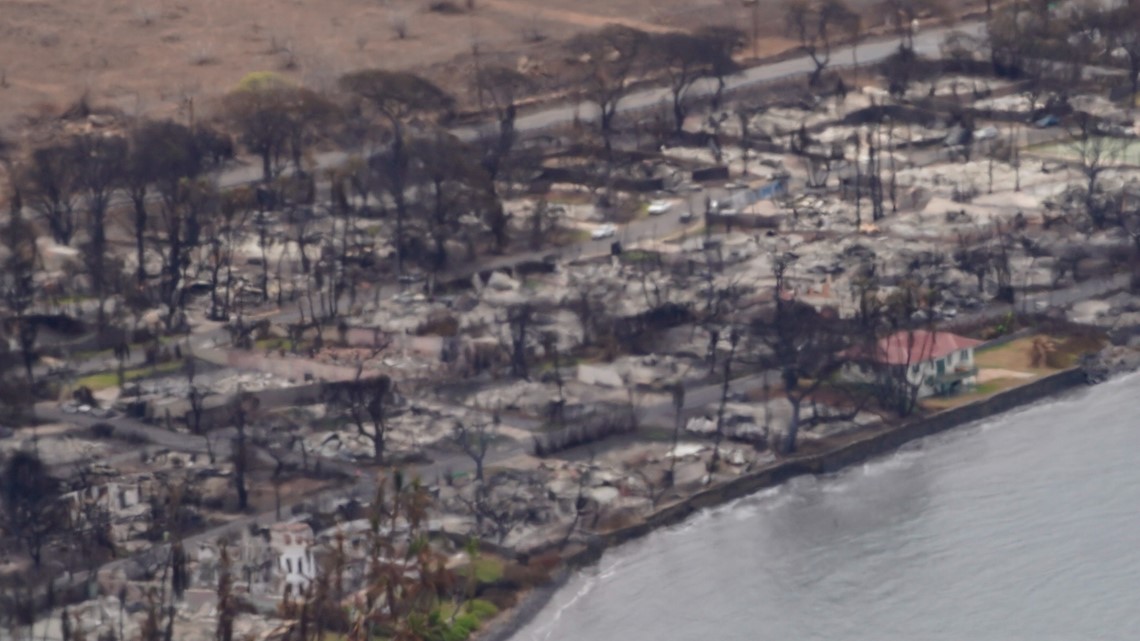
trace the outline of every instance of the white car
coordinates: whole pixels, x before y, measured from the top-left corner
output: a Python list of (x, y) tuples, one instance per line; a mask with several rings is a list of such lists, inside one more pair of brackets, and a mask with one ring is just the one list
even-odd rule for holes
[(594, 240), (600, 240), (612, 237), (616, 235), (616, 227), (611, 224), (604, 224), (594, 229), (591, 234), (591, 238)]
[(668, 212), (672, 207), (672, 202), (661, 200), (655, 200), (650, 203), (648, 207), (648, 213), (653, 216), (662, 215)]
[(999, 131), (994, 127), (984, 127), (973, 132), (973, 139), (980, 141), (994, 139), (998, 137)]

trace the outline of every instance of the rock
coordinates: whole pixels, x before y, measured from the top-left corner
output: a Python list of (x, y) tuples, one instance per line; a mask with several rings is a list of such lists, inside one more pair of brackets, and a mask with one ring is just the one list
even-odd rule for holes
[(1081, 366), (1084, 371), (1088, 384), (1094, 384), (1102, 382), (1112, 377), (1140, 370), (1140, 350), (1125, 347), (1109, 346), (1096, 354), (1087, 356), (1082, 359)]
[(93, 127), (97, 127), (100, 128), (112, 126), (114, 124), (115, 120), (113, 116), (105, 114), (90, 114), (87, 119), (89, 124)]
[(563, 498), (564, 497), (572, 497), (576, 495), (578, 487), (577, 483), (567, 478), (555, 478), (548, 482), (546, 486), (550, 496)]
[(686, 430), (692, 432), (700, 434), (706, 434), (715, 432), (716, 428), (715, 421), (704, 417), (695, 417), (690, 419), (686, 425)]
[(588, 490), (588, 496), (600, 505), (607, 505), (618, 499), (620, 495), (620, 491), (616, 487), (608, 486), (602, 486)]
[(693, 443), (680, 443), (665, 456), (668, 458), (673, 458), (684, 459), (698, 455), (707, 448), (705, 445)]
[(578, 381), (587, 385), (595, 385), (613, 388), (620, 388), (624, 387), (624, 382), (619, 374), (612, 366), (600, 365), (578, 364)]
[(614, 486), (621, 480), (621, 476), (611, 470), (599, 470), (591, 474), (591, 480), (595, 484), (601, 486)]
[(679, 487), (689, 487), (702, 481), (707, 474), (706, 465), (704, 461), (695, 461), (678, 464), (675, 473), (675, 485)]
[(509, 276), (502, 272), (493, 272), (487, 282), (487, 286), (498, 291), (513, 291), (518, 289), (519, 283)]

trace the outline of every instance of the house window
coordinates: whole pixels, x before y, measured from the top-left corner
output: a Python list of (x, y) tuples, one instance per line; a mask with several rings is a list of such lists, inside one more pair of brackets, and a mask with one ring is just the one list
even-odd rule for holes
[(967, 350), (962, 350), (960, 360), (963, 362), (968, 362), (970, 359), (970, 352)]
[(911, 366), (911, 373), (915, 375), (919, 374), (920, 368), (920, 364), (915, 364)]
[(292, 566), (292, 562), (290, 558), (286, 558), (286, 567), (287, 573), (292, 574), (293, 570)]
[(936, 361), (936, 370), (939, 375), (945, 374), (946, 364), (944, 360), (940, 359)]

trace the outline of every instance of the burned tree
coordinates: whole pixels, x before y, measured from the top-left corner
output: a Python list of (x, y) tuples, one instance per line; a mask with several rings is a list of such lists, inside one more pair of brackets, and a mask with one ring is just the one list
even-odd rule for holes
[[(220, 195), (220, 204), (216, 209), (207, 212), (207, 218), (203, 221), (206, 248), (204, 266), (207, 271), (210, 285), (210, 307), (208, 315), (211, 320), (226, 321), (230, 318), (234, 282), (233, 267), (234, 252), (241, 236), (245, 231), (254, 206), (251, 190), (239, 188)], [(265, 286), (263, 282), (262, 292), (264, 296)], [(263, 267), (266, 262), (263, 257)]]
[(179, 316), (185, 304), (185, 294), (183, 282), (187, 268), (191, 265), (192, 252), (200, 245), (204, 222), (220, 207), (221, 202), (216, 183), (204, 178), (193, 180), (179, 180), (173, 192), (163, 194), (163, 201), (158, 219), (161, 240), (156, 245), (162, 261), (162, 268), (158, 287), (160, 299), (167, 309), (166, 320), (169, 329), (179, 324)]
[(475, 480), (481, 483), (484, 479), (484, 462), (490, 446), (496, 437), (500, 421), (498, 411), (496, 411), (491, 421), (477, 421), (471, 425), (459, 420), (455, 426), (453, 436), (456, 442), (468, 457), (470, 457), (475, 465)]
[(271, 182), (283, 168), (283, 158), (289, 153), (295, 130), (289, 111), (290, 101), (298, 89), (282, 77), (272, 73), (255, 73), (245, 77), (236, 89), (227, 94), (223, 101), (224, 112), (231, 125), (238, 133), (239, 138), (249, 151), (260, 158), (262, 166), (262, 181)]
[[(12, 317), (7, 320), (8, 327), (16, 338), (29, 384), (33, 382), (33, 366), (36, 359), (35, 344), (38, 332), (37, 325), (26, 316), (34, 301), (37, 289), (35, 278), (40, 262), (35, 230), (29, 222), (24, 220), (17, 207), (13, 206), (13, 210), (6, 225), (0, 228), (3, 244), (8, 254), (0, 266), (0, 285), (4, 301)], [(15, 205), (19, 204), (19, 198), (15, 198)]]
[(1082, 112), (1075, 115), (1075, 123), (1069, 132), (1072, 138), (1069, 146), (1078, 158), (1079, 168), (1085, 179), (1085, 183), (1076, 193), (1082, 198), (1085, 212), (1089, 220), (1096, 229), (1102, 229), (1107, 225), (1109, 217), (1113, 210), (1113, 198), (1105, 193), (1099, 181), (1104, 172), (1119, 161), (1123, 148), (1122, 141), (1104, 135), (1099, 129), (1099, 123), (1094, 116)]
[(917, 280), (908, 280), (888, 297), (883, 308), (884, 324), (887, 333), (876, 345), (876, 352), (870, 360), (877, 370), (877, 387), (881, 402), (902, 416), (909, 416), (918, 409), (918, 401), (925, 379), (921, 364), (928, 360), (934, 349), (933, 307), (938, 293)]
[(577, 82), (585, 99), (598, 108), (598, 124), (607, 152), (612, 149), (613, 125), (619, 103), (628, 93), (628, 83), (640, 72), (647, 35), (642, 31), (614, 24), (592, 33), (581, 34), (571, 39), (567, 46), (570, 53), (577, 56), (582, 63)]
[(530, 352), (529, 343), (533, 329), (535, 309), (528, 302), (510, 306), (506, 311), (505, 328), (507, 332), (506, 339), (506, 346), (510, 356), (511, 375), (518, 378), (529, 380), (529, 358)]
[(360, 436), (368, 440), (372, 445), (374, 463), (381, 464), (384, 460), (388, 427), (387, 419), (395, 399), (395, 386), (390, 377), (383, 375), (364, 378), (362, 366), (358, 366), (354, 380), (326, 384), (322, 394), (326, 402), (346, 412)]
[(260, 406), (260, 400), (255, 396), (246, 392), (240, 392), (232, 404), (232, 421), (236, 431), (232, 446), (232, 457), (234, 468), (234, 480), (238, 501), (238, 509), (244, 512), (248, 507), (248, 497), (247, 472), (253, 458), (253, 453), (250, 448), (247, 430), (256, 420)]
[(830, 63), (833, 44), (837, 38), (857, 32), (859, 25), (859, 16), (842, 0), (789, 0), (784, 6), (784, 15), (786, 24), (789, 30), (796, 35), (802, 49), (811, 59), (815, 66), (809, 79), (809, 86), (814, 87), (818, 85), (824, 71)]
[(137, 267), (136, 274), (139, 287), (146, 285), (149, 275), (146, 270), (146, 241), (148, 233), (156, 231), (151, 221), (154, 203), (148, 203), (151, 193), (158, 193), (159, 207), (169, 207), (176, 201), (181, 182), (185, 179), (194, 180), (210, 166), (207, 150), (202, 145), (202, 135), (176, 122), (165, 120), (161, 121), (144, 121), (129, 134), (128, 153), (125, 163), (123, 182), (133, 208), (127, 227), (134, 237)]
[(43, 552), (51, 537), (61, 531), (65, 525), (65, 511), (60, 500), (62, 487), (59, 481), (50, 475), (46, 465), (35, 454), (24, 452), (15, 452), (4, 462), (0, 479), (0, 528), (7, 535), (20, 542), (31, 558), (35, 567), (39, 568), (43, 559)]
[(408, 175), (410, 158), (407, 146), (408, 132), (413, 119), (447, 119), (454, 105), (453, 98), (433, 83), (415, 74), (377, 69), (349, 73), (340, 79), (341, 88), (357, 98), (353, 106), (354, 117), (362, 121), (370, 121), (377, 117), (386, 125), (390, 143), (375, 161), (380, 185), (394, 205), (396, 216), (395, 244), (398, 274), (403, 274), (407, 247), (406, 225), (409, 219), (409, 204), (407, 199)]
[(914, 39), (920, 18), (931, 17), (940, 18), (947, 13), (947, 9), (940, 0), (884, 0), (880, 6), (890, 26), (898, 37), (900, 51), (913, 52), (914, 46)]
[(1140, 91), (1140, 5), (1135, 2), (1127, 2), (1115, 7), (1092, 12), (1091, 26), (1100, 29), (1106, 38), (1109, 49), (1121, 51), (1126, 59), (1131, 92), (1130, 106), (1135, 106), (1135, 97)]
[(409, 146), (413, 164), (411, 177), (419, 195), (419, 205), (423, 210), (422, 221), (431, 247), (428, 263), (433, 272), (439, 272), (448, 266), (451, 258), (447, 244), (455, 238), (464, 241), (469, 255), (474, 255), (476, 241), (471, 235), (470, 226), (464, 222), (466, 214), (473, 214), (481, 220), (486, 217), (480, 213), (499, 205), (488, 185), (490, 178), (479, 164), (472, 161), (473, 151), (454, 137), (437, 131), (431, 138), (417, 140)]
[(127, 144), (124, 138), (89, 134), (77, 138), (75, 142), (79, 165), (77, 185), (84, 191), (87, 219), (87, 243), (85, 255), (93, 293), (97, 301), (97, 328), (101, 333), (106, 326), (105, 309), (106, 288), (108, 281), (106, 218), (112, 194), (121, 186), (127, 165)]
[(285, 123), (288, 151), (295, 173), (303, 176), (306, 172), (304, 165), (305, 155), (311, 147), (322, 139), (327, 131), (338, 123), (341, 113), (333, 102), (313, 90), (303, 87), (294, 87), (284, 95)]
[(489, 139), (484, 145), (482, 164), (484, 169), (491, 178), (491, 188), (493, 188), (515, 144), (517, 136), (515, 125), (518, 103), (535, 90), (535, 84), (528, 76), (508, 67), (479, 65), (476, 71), (474, 84), (480, 101), (487, 100), (495, 114), (498, 125), (498, 135)]
[(707, 34), (694, 35), (678, 32), (669, 32), (648, 39), (647, 59), (653, 61), (666, 75), (671, 95), (674, 120), (674, 132), (680, 135), (688, 111), (687, 98), (690, 89), (697, 80), (715, 75), (733, 67), (732, 52), (719, 40), (720, 34), (714, 37)]
[(801, 412), (804, 402), (812, 399), (843, 365), (845, 361), (843, 350), (848, 346), (848, 339), (839, 322), (825, 318), (809, 305), (796, 300), (788, 287), (788, 272), (795, 259), (789, 256), (780, 256), (774, 261), (773, 270), (775, 281), (773, 304), (766, 317), (759, 317), (752, 325), (753, 334), (768, 352), (763, 364), (779, 372), (784, 394), (791, 407), (791, 415), (786, 429), (784, 442), (777, 448), (784, 453), (792, 453), (796, 449), (798, 433), (802, 423)]
[(698, 29), (695, 34), (704, 41), (720, 48), (720, 53), (716, 54), (711, 60), (713, 64), (708, 70), (708, 77), (715, 79), (716, 83), (716, 88), (712, 96), (712, 106), (715, 110), (720, 108), (728, 77), (738, 72), (740, 68), (735, 60), (735, 56), (745, 45), (747, 37), (744, 31), (736, 26), (726, 25), (708, 25)]
[(710, 483), (712, 474), (718, 470), (720, 459), (720, 446), (724, 436), (725, 418), (725, 412), (729, 397), (732, 378), (732, 369), (740, 339), (739, 331), (735, 327), (730, 329), (729, 338), (730, 347), (728, 355), (723, 361), (723, 372), (720, 383), (721, 389), (717, 412), (714, 436), (714, 447), (708, 467)]
[(76, 199), (81, 188), (80, 179), (79, 153), (72, 141), (64, 141), (35, 149), (25, 164), (18, 168), (16, 182), (28, 205), (36, 211), (47, 223), (55, 242), (65, 245), (70, 243), (77, 226)]

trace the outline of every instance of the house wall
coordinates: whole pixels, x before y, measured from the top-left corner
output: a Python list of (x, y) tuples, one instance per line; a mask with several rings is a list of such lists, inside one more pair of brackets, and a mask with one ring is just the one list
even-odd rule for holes
[(317, 573), (312, 552), (313, 538), (311, 531), (301, 531), (291, 530), (281, 531), (273, 530), (271, 534), (270, 546), (277, 557), (276, 568), (276, 573), (283, 583), (293, 588), (294, 593), (307, 587)]
[[(938, 363), (944, 363), (945, 372), (951, 372), (955, 368), (961, 366), (975, 366), (974, 347), (952, 353), (942, 358), (929, 360), (905, 366), (895, 366), (899, 368), (907, 367), (906, 378), (909, 386), (919, 386), (918, 398), (926, 398), (934, 395), (936, 390), (931, 386), (927, 384), (927, 379), (938, 375)], [(843, 376), (847, 380), (866, 383), (876, 383), (876, 376), (874, 371), (855, 364), (849, 364), (844, 367)], [(976, 375), (963, 380), (963, 385), (969, 386), (976, 385), (977, 381)], [(896, 368), (896, 376), (900, 373)]]
[[(932, 359), (911, 365), (908, 370), (907, 379), (909, 384), (913, 386), (919, 386), (918, 398), (926, 398), (935, 394), (936, 389), (928, 383), (928, 379), (944, 373), (948, 373), (960, 366), (974, 366), (974, 348), (968, 348), (963, 350), (959, 350), (937, 359)], [(963, 385), (970, 386), (977, 384), (976, 375), (963, 380)], [(944, 369), (940, 373), (938, 368), (941, 363)]]

